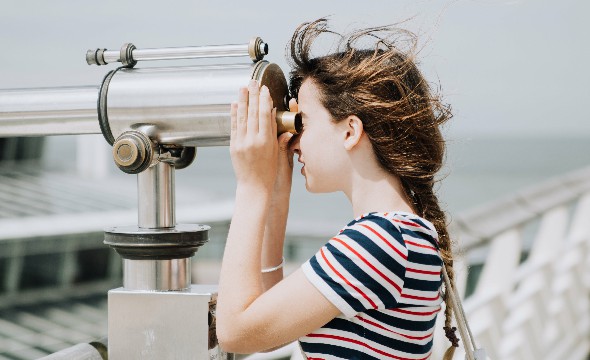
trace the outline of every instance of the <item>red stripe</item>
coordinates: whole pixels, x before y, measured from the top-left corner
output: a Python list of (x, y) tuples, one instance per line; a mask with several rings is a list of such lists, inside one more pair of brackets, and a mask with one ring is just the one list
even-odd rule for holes
[(376, 268), (359, 253), (343, 241), (335, 237), (331, 239), (334, 240), (340, 243), (353, 253), (360, 259), (368, 266), (373, 270), (376, 272), (384, 279), (393, 286), (394, 286), (397, 291), (401, 293), (402, 289), (398, 285)]
[(374, 326), (382, 329), (389, 332), (394, 333), (401, 336), (409, 339), (418, 340), (423, 340), (428, 338), (432, 336), (432, 332), (429, 334), (425, 336), (412, 336), (401, 333), (388, 329), (381, 325), (377, 323), (359, 316), (357, 316), (358, 319)]
[(323, 258), (326, 263), (336, 275), (340, 277), (344, 282), (350, 286), (356, 291), (360, 294), (371, 304), (374, 309), (378, 306), (364, 293), (358, 288), (352, 284), (333, 267), (326, 257), (322, 248), (320, 251)]
[(432, 298), (424, 297), (413, 295), (405, 294), (401, 294), (401, 297), (406, 298), (417, 300), (433, 301), (439, 299), (440, 295), (440, 294), (437, 293), (437, 296)]
[(438, 250), (436, 248), (432, 246), (419, 244), (415, 242), (407, 240), (404, 240), (406, 244), (410, 244), (415, 246), (430, 249), (436, 251)]
[(406, 268), (406, 271), (411, 272), (424, 274), (433, 275), (440, 275), (441, 271), (428, 271), (416, 269), (410, 268)]
[(440, 308), (436, 310), (429, 312), (416, 312), (402, 309), (396, 308), (394, 309), (389, 309), (392, 311), (398, 312), (406, 314), (421, 316), (429, 316), (439, 312), (440, 310)]
[(396, 219), (392, 219), (392, 221), (399, 222), (403, 224), (415, 227), (421, 227), (421, 226), (415, 223), (407, 221), (400, 220)]
[(404, 254), (398, 249), (394, 246), (380, 234), (376, 231), (370, 227), (364, 224), (359, 224), (362, 226), (366, 228), (372, 232), (376, 235), (383, 241), (391, 248), (395, 251), (405, 260), (407, 260), (407, 255)]
[(396, 356), (394, 355), (375, 348), (367, 344), (357, 340), (334, 335), (324, 334), (309, 334), (308, 337), (328, 338), (341, 341), (353, 343), (367, 348), (381, 355), (386, 356), (390, 358), (401, 360), (425, 360), (429, 358), (430, 352), (425, 358), (414, 359)]

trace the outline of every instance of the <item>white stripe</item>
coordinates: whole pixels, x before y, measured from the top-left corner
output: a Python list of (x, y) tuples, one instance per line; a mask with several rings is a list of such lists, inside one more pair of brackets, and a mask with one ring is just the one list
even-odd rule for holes
[[(438, 252), (431, 242), (425, 239), (411, 236), (404, 234), (403, 237), (406, 246), (408, 250), (423, 254), (430, 255), (438, 256)], [(424, 246), (428, 246), (428, 248), (423, 247), (412, 244), (413, 243)]]
[(419, 280), (431, 281), (435, 282), (436, 281), (441, 281), (441, 276), (439, 275), (435, 275), (418, 273), (409, 271), (407, 271), (406, 274), (406, 278), (418, 279)]
[[(329, 263), (349, 282), (356, 287), (370, 299), (374, 302), (377, 308), (383, 308), (385, 307), (381, 300), (368, 288), (351, 274), (339, 263), (330, 251), (323, 247), (324, 253)], [(322, 268), (332, 279), (338, 283), (353, 297), (360, 301), (365, 309), (372, 309), (373, 305), (359, 292), (349, 285), (328, 266), (321, 255), (319, 253), (316, 257)]]
[[(435, 298), (439, 292), (437, 291), (424, 291), (415, 289), (407, 288), (407, 287), (403, 289), (402, 294), (429, 298)], [(431, 301), (429, 300), (424, 300), (427, 301)]]
[[(368, 262), (383, 274), (383, 276), (378, 273), (370, 267), (362, 260), (352, 253), (341, 243), (334, 240), (330, 240), (330, 244), (345, 254), (349, 254), (349, 258), (368, 275), (390, 292), (399, 303), (400, 292), (383, 277), (384, 276), (393, 281), (402, 290), (404, 285), (404, 280), (400, 278), (393, 272), (388, 269), (382, 262), (377, 259), (362, 246), (345, 235), (340, 235), (334, 238), (341, 240), (357, 252)], [(401, 264), (403, 268), (406, 265)], [(389, 259), (382, 259), (390, 261)]]
[(311, 283), (337, 308), (347, 317), (350, 318), (354, 317), (358, 313), (351, 306), (324, 281), (313, 269), (310, 262), (308, 261), (301, 266), (303, 272)]
[(424, 265), (419, 263), (411, 262), (407, 262), (407, 269), (417, 270), (420, 271), (435, 272), (435, 274), (426, 274), (415, 272), (410, 270), (406, 270), (405, 277), (436, 282), (440, 282), (442, 286), (441, 267), (437, 266)]

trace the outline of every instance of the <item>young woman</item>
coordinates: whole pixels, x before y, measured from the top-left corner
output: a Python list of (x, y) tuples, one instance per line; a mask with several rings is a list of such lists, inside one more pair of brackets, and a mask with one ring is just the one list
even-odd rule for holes
[[(303, 353), (310, 359), (426, 359), (430, 357), (436, 317), (441, 308), (441, 269), (444, 265), (452, 278), (452, 259), (445, 219), (433, 190), (435, 175), (442, 165), (445, 144), (438, 127), (451, 116), (449, 110), (434, 96), (414, 63), (412, 52), (404, 53), (388, 40), (401, 34), (413, 39), (411, 34), (386, 27), (359, 31), (343, 38), (339, 52), (312, 59), (310, 52), (315, 39), (323, 33), (330, 33), (324, 19), (300, 25), (293, 36), (291, 44), (292, 71), (290, 80), (291, 110), (300, 110), (304, 127), (299, 135), (282, 134), (277, 140), (272, 101), (266, 87), (259, 88), (255, 82), (240, 90), (238, 102), (231, 105), (232, 127), (230, 151), (237, 181), (235, 208), (222, 264), (217, 307), (217, 334), (221, 347), (229, 352), (248, 353), (272, 349), (299, 339)], [(355, 217), (309, 260), (290, 276), (283, 278), (283, 245), (291, 185), (293, 154), (298, 156), (308, 191), (316, 193), (342, 191), (350, 201)], [(446, 315), (447, 334), (455, 346), (457, 341), (450, 329), (450, 312), (447, 306)], [(374, 47), (356, 48), (365, 39), (373, 39)]]

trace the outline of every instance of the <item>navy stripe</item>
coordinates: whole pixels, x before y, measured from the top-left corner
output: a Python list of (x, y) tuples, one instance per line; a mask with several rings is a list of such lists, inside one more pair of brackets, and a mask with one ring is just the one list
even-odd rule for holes
[(387, 344), (388, 347), (401, 351), (413, 354), (423, 354), (428, 352), (432, 347), (432, 338), (430, 341), (423, 345), (408, 342), (410, 339), (403, 341), (379, 334), (359, 324), (350, 322), (350, 321), (340, 318), (336, 318), (323, 327), (332, 329), (348, 331), (354, 334), (362, 334), (362, 339), (366, 339), (381, 344)]
[[(426, 254), (410, 251), (408, 255), (408, 263), (413, 263), (425, 265), (438, 266), (442, 266), (442, 260), (438, 256), (431, 254)], [(408, 264), (409, 267), (412, 267), (411, 264)]]
[[(420, 321), (410, 320), (404, 319), (389, 315), (377, 310), (370, 310), (365, 313), (382, 323), (390, 324), (401, 329), (409, 330), (414, 331), (428, 331), (434, 327), (436, 321), (436, 317), (430, 320)], [(407, 310), (411, 311), (412, 307)]]
[(380, 360), (380, 358), (370, 356), (363, 352), (358, 351), (353, 349), (344, 348), (339, 346), (330, 344), (312, 343), (308, 343), (301, 341), (301, 346), (304, 352), (327, 354), (337, 356), (344, 359), (357, 360)]
[[(387, 289), (353, 262), (353, 261), (339, 250), (330, 244), (327, 244), (325, 248), (332, 253), (336, 260), (356, 279), (364, 286), (369, 289), (382, 301), (386, 308), (393, 307), (398, 303), (391, 291), (398, 291), (395, 289)], [(342, 298), (358, 312), (364, 311), (369, 308), (363, 306), (359, 308), (354, 307), (352, 303), (349, 302), (349, 298), (354, 298), (352, 294), (348, 294), (348, 296)], [(375, 301), (376, 299), (372, 298), (371, 300)], [(371, 295), (367, 294), (365, 295), (369, 296)]]
[(346, 299), (346, 302), (354, 309), (362, 309), (363, 307), (362, 303), (358, 300), (351, 297), (349, 293), (337, 282), (335, 281), (326, 273), (324, 271), (317, 261), (315, 257), (310, 258), (310, 263), (315, 273), (321, 277), (327, 285), (329, 285), (341, 298)]
[(378, 261), (390, 271), (397, 275), (403, 282), (406, 270), (406, 264), (401, 264), (392, 257), (392, 254), (384, 250), (375, 243), (375, 241), (382, 241), (369, 238), (357, 230), (349, 229), (343, 233), (366, 250), (370, 254)]
[(429, 291), (437, 293), (440, 287), (440, 281), (431, 281), (418, 279), (407, 277), (404, 283), (404, 287), (408, 289), (418, 290), (423, 291)]
[(370, 222), (376, 225), (382, 229), (395, 239), (399, 242), (398, 243), (404, 247), (406, 247), (405, 242), (399, 228), (392, 222), (388, 219), (377, 216), (371, 216), (365, 218), (366, 222)]

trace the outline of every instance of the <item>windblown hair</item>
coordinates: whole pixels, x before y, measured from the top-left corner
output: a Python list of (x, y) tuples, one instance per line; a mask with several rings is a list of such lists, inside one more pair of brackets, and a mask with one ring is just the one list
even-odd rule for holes
[[(417, 40), (414, 34), (391, 26), (379, 27), (356, 31), (346, 36), (340, 35), (337, 51), (323, 56), (313, 57), (311, 53), (314, 42), (321, 34), (339, 35), (327, 29), (327, 19), (320, 19), (310, 23), (305, 23), (298, 27), (291, 40), (288, 59), (293, 69), (290, 74), (290, 95), (297, 99), (299, 89), (304, 80), (312, 80), (319, 90), (321, 102), (337, 123), (351, 115), (359, 116), (376, 155), (382, 167), (399, 178), (407, 198), (417, 214), (433, 223), (439, 236), (438, 246), (449, 277), (454, 281), (453, 260), (445, 213), (441, 209), (434, 191), (435, 176), (442, 166), (445, 154), (445, 143), (439, 127), (451, 117), (450, 107), (442, 102), (438, 96), (432, 94), (430, 87), (418, 69), (414, 61), (417, 47)], [(458, 340), (451, 330), (451, 307), (448, 298), (445, 294), (445, 329), (448, 337), (456, 348)], [(362, 46), (361, 42), (370, 40), (371, 47)], [(399, 46), (404, 45), (407, 50), (402, 51)]]

